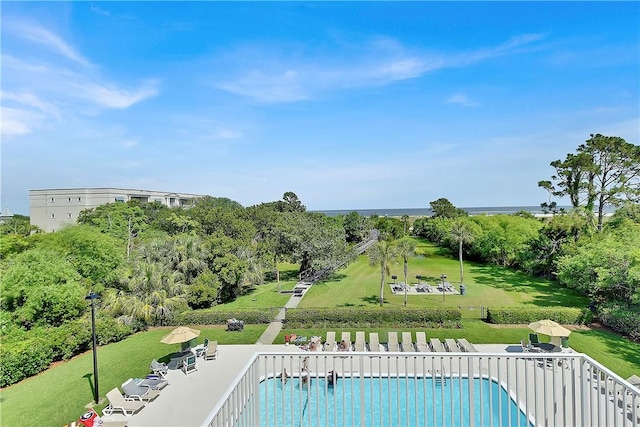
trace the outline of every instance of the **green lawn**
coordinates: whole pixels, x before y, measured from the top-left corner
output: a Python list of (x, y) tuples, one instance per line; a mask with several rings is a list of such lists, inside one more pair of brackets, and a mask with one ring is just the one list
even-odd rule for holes
[[(465, 275), (466, 295), (446, 296), (443, 304), (441, 294), (409, 296), (409, 305), (413, 307), (462, 307), (464, 316), (462, 329), (423, 329), (429, 338), (466, 338), (473, 343), (518, 343), (531, 332), (524, 326), (509, 327), (490, 325), (480, 320), (480, 307), (529, 305), (538, 306), (556, 305), (586, 307), (588, 299), (549, 281), (533, 278), (499, 267), (465, 262)], [(88, 352), (41, 374), (0, 391), (0, 426), (23, 425), (27, 419), (30, 424), (60, 426), (75, 420), (84, 412), (86, 404), (92, 403), (92, 354)], [(160, 339), (172, 328), (163, 328), (137, 334), (126, 339), (100, 348), (98, 355), (101, 396), (130, 377), (140, 377), (147, 374), (150, 361), (155, 358), (162, 361), (168, 361), (172, 353), (179, 349), (179, 345), (168, 346), (160, 343)], [(369, 266), (367, 256), (361, 256), (330, 280), (314, 285), (303, 298), (299, 307), (367, 306), (377, 305), (380, 281), (379, 266)], [(568, 342), (576, 351), (586, 353), (624, 378), (634, 374), (640, 374), (640, 344), (633, 343), (616, 334), (599, 329), (573, 331)], [(419, 256), (409, 262), (409, 281), (413, 284), (418, 273), (430, 284), (436, 284), (441, 274), (446, 274), (453, 285), (459, 282), (459, 263), (441, 249), (417, 239)], [(269, 283), (255, 288), (232, 303), (218, 306), (219, 310), (283, 307), (291, 294), (279, 294), (276, 283)], [(266, 325), (246, 325), (243, 332), (226, 332), (224, 326), (196, 327), (202, 330), (198, 343), (208, 338), (223, 344), (254, 344), (266, 329)], [(297, 265), (281, 264), (281, 289), (292, 289), (296, 283)], [(334, 328), (336, 332), (351, 331), (353, 340), (357, 330), (379, 333), (382, 342), (386, 341), (386, 331), (418, 331), (411, 328), (342, 329)], [(327, 329), (288, 330), (284, 329), (276, 341), (282, 343), (286, 333), (310, 336), (326, 336)], [(404, 295), (392, 295), (389, 287), (385, 287), (385, 306), (403, 306)], [(391, 271), (402, 280), (402, 265), (392, 266)], [(102, 403), (96, 409), (101, 410), (106, 404)]]
[[(0, 415), (0, 426), (18, 426), (28, 424), (47, 426), (62, 426), (78, 419), (85, 410), (85, 405), (93, 402), (93, 360), (91, 352), (87, 352), (29, 379), (4, 389), (0, 393), (1, 410)], [(173, 328), (163, 328), (133, 335), (120, 342), (98, 348), (98, 367), (100, 395), (104, 398), (107, 392), (130, 378), (143, 377), (149, 373), (148, 367), (152, 359), (168, 362), (172, 353), (180, 349), (180, 344), (168, 345), (160, 343), (160, 339)], [(195, 327), (202, 331), (198, 339), (199, 344), (206, 338), (216, 340), (221, 344), (254, 344), (266, 329), (266, 325), (246, 325), (244, 332), (226, 332), (225, 326)], [(96, 409), (100, 410), (107, 405), (103, 403)]]
[[(551, 306), (556, 305), (582, 307), (588, 307), (588, 299), (572, 290), (560, 287), (554, 282), (529, 276), (496, 266), (465, 262), (465, 270), (464, 283), (466, 287), (466, 295), (446, 295), (443, 303), (441, 294), (408, 295), (408, 305), (414, 307), (426, 307), (459, 306), (463, 307), (531, 305), (538, 306)], [(370, 266), (366, 255), (362, 255), (354, 262), (342, 270), (333, 279), (315, 284), (306, 294), (298, 307), (366, 306), (379, 304), (380, 266)], [(439, 248), (422, 240), (416, 239), (418, 256), (410, 259), (408, 266), (408, 283), (417, 283), (415, 275), (421, 275), (426, 282), (435, 285), (439, 283), (441, 274), (445, 274), (450, 282), (457, 287), (459, 282), (459, 262), (446, 254)], [(384, 285), (385, 306), (400, 306), (404, 304), (404, 295), (392, 295), (389, 285)], [(398, 281), (404, 280), (402, 263), (390, 267), (391, 275), (398, 275)], [(390, 285), (394, 281), (387, 277), (386, 283)]]

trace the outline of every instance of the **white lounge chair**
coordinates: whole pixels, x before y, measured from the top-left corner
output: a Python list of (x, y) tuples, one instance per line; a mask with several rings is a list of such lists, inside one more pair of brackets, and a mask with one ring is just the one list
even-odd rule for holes
[(212, 341), (208, 343), (208, 346), (206, 352), (205, 350), (204, 356), (205, 360), (209, 360), (216, 359), (218, 354), (218, 350), (217, 348), (218, 342), (216, 341)]
[(153, 359), (150, 366), (151, 371), (155, 374), (161, 376), (159, 377), (165, 378), (165, 376), (168, 371), (168, 365), (164, 363), (159, 362), (155, 359)]
[(446, 352), (446, 351), (442, 343), (439, 339), (433, 338), (429, 340), (433, 351), (436, 352)]
[(369, 336), (369, 351), (376, 352), (384, 351), (384, 347), (380, 345), (378, 333), (370, 333)]
[(415, 352), (415, 349), (413, 345), (411, 332), (402, 332), (402, 350), (405, 352)]
[(150, 401), (158, 397), (160, 392), (159, 390), (155, 390), (148, 387), (142, 387), (135, 383), (133, 379), (129, 378), (126, 382), (122, 384), (122, 389), (126, 397), (130, 399), (142, 401)]
[(356, 332), (356, 340), (354, 346), (354, 351), (358, 351), (363, 352), (361, 351), (366, 351), (365, 342), (365, 333), (363, 332)]
[(445, 339), (445, 345), (446, 349), (450, 352), (460, 352), (461, 350), (458, 346), (458, 345), (454, 339)]
[(145, 402), (125, 399), (125, 398), (121, 393), (118, 388), (114, 388), (105, 395), (109, 401), (109, 405), (103, 409), (103, 414), (110, 415), (114, 413), (112, 412), (118, 411), (122, 412), (126, 416), (130, 416), (137, 412), (145, 406)]
[(461, 349), (465, 352), (478, 352), (478, 350), (470, 343), (464, 338), (461, 338), (457, 340), (457, 341)]
[(343, 350), (350, 351), (351, 349), (352, 344), (351, 339), (351, 333), (349, 332), (342, 332), (341, 339), (341, 341), (339, 345), (339, 349), (340, 349), (344, 346)]
[(426, 340), (426, 333), (424, 332), (416, 332), (416, 347), (418, 352), (429, 352), (430, 350)]
[(388, 332), (388, 341), (387, 345), (389, 353), (390, 352), (400, 352), (398, 340), (398, 336), (397, 332)]
[(328, 332), (327, 333), (327, 337), (324, 346), (324, 350), (327, 351), (335, 351), (336, 342), (335, 341), (335, 332), (331, 331), (330, 331)]

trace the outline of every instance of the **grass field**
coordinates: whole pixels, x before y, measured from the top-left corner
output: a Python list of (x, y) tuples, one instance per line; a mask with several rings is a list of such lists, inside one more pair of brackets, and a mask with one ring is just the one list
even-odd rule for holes
[[(336, 332), (351, 331), (354, 338), (357, 330), (379, 333), (382, 342), (386, 341), (388, 331), (426, 331), (429, 338), (466, 338), (473, 343), (518, 343), (531, 332), (525, 325), (505, 326), (490, 325), (480, 320), (480, 306), (551, 306), (556, 305), (584, 307), (589, 303), (587, 299), (552, 282), (530, 277), (502, 268), (465, 262), (466, 295), (446, 296), (443, 304), (441, 294), (409, 296), (409, 307), (462, 307), (464, 315), (462, 329), (415, 329), (409, 328), (341, 329), (333, 328)], [(88, 352), (67, 362), (61, 363), (37, 376), (26, 380), (0, 391), (0, 426), (18, 426), (26, 423), (38, 425), (61, 426), (77, 419), (92, 401), (93, 379), (92, 354)], [(101, 347), (98, 353), (100, 392), (102, 396), (131, 377), (141, 377), (147, 374), (150, 361), (155, 358), (161, 361), (168, 361), (171, 354), (179, 349), (179, 345), (170, 346), (160, 343), (160, 339), (173, 328), (162, 328), (136, 334), (120, 342)], [(314, 285), (301, 301), (300, 307), (369, 306), (378, 304), (380, 278), (378, 266), (369, 266), (367, 256), (362, 256), (331, 279)], [(586, 353), (624, 378), (634, 374), (640, 374), (640, 344), (633, 343), (614, 333), (601, 329), (585, 329), (572, 332), (569, 343), (576, 351)], [(438, 283), (441, 274), (446, 274), (453, 285), (458, 284), (459, 262), (432, 245), (419, 241), (419, 256), (409, 262), (409, 282), (415, 282), (415, 275), (419, 274), (432, 284)], [(221, 310), (282, 307), (291, 294), (279, 294), (276, 283), (268, 283), (257, 288), (232, 303), (215, 307)], [(246, 325), (243, 332), (226, 332), (224, 326), (196, 326), (202, 331), (198, 343), (207, 338), (223, 344), (254, 344), (266, 329), (266, 325)], [(297, 265), (281, 264), (282, 289), (292, 289), (296, 284)], [(276, 343), (283, 343), (285, 333), (325, 337), (327, 329), (285, 330), (277, 338)], [(404, 295), (392, 295), (388, 286), (385, 290), (385, 306), (403, 306)], [(402, 280), (402, 266), (398, 264), (390, 269)], [(103, 403), (96, 408), (100, 410), (106, 405)]]
[[(441, 293), (408, 295), (408, 305), (412, 307), (445, 307), (515, 306), (519, 305), (587, 307), (589, 300), (570, 289), (560, 287), (554, 282), (525, 275), (506, 268), (489, 265), (465, 262), (465, 271), (464, 282), (466, 289), (466, 295), (446, 295), (443, 303)], [(333, 278), (316, 284), (309, 290), (298, 307), (366, 306), (379, 304), (380, 266), (370, 266), (366, 255), (362, 255)], [(416, 275), (422, 275), (422, 281), (434, 285), (439, 284), (441, 274), (445, 274), (449, 282), (458, 288), (459, 282), (459, 261), (443, 254), (443, 250), (416, 238), (418, 256), (411, 259), (408, 265), (408, 283), (417, 283)], [(402, 306), (404, 302), (404, 294), (393, 295), (388, 285), (394, 281), (387, 277), (384, 293), (386, 306)], [(402, 263), (391, 266), (391, 275), (397, 275), (399, 281), (404, 281)]]

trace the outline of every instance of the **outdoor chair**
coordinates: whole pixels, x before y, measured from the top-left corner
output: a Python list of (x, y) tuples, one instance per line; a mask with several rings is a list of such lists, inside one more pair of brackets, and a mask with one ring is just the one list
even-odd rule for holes
[(127, 398), (141, 401), (150, 401), (154, 399), (159, 396), (160, 390), (154, 390), (148, 387), (142, 387), (135, 383), (133, 379), (129, 378), (126, 382), (122, 384), (122, 389), (124, 393)]
[(412, 339), (411, 332), (402, 332), (402, 348), (404, 352), (415, 352), (415, 349), (413, 345)]
[(193, 356), (188, 356), (186, 360), (183, 361), (182, 369), (185, 374), (189, 374), (191, 372), (197, 371), (198, 369), (197, 360), (195, 355), (191, 355)]
[(336, 346), (335, 339), (335, 332), (331, 331), (327, 332), (327, 337), (324, 346), (324, 350), (327, 351), (335, 351), (335, 344)]
[(357, 351), (366, 351), (365, 344), (365, 334), (366, 333), (358, 331), (360, 332), (356, 332), (356, 340), (354, 346), (354, 350)]
[(388, 342), (387, 344), (389, 353), (390, 352), (397, 352), (401, 351), (399, 349), (398, 336), (397, 332), (388, 332)]
[(208, 348), (209, 344), (209, 340), (205, 337), (204, 343), (193, 348), (192, 349), (192, 350), (196, 356), (196, 357), (200, 357), (204, 356)]
[(462, 350), (458, 347), (458, 345), (454, 339), (445, 339), (445, 346), (449, 352), (458, 352)]
[(103, 409), (103, 414), (110, 415), (115, 411), (120, 411), (126, 416), (130, 416), (137, 412), (145, 406), (145, 402), (140, 401), (128, 400), (122, 395), (118, 388), (114, 388), (105, 395), (109, 401), (109, 405)]
[(416, 347), (418, 352), (426, 352), (430, 351), (426, 339), (426, 333), (424, 332), (416, 332)]
[(164, 363), (159, 362), (155, 359), (153, 359), (150, 366), (151, 371), (155, 374), (160, 376), (160, 377), (164, 378), (168, 371), (168, 365)]
[(341, 339), (341, 345), (345, 345), (345, 351), (350, 351), (351, 349), (352, 344), (351, 339), (351, 333), (349, 332), (342, 332)]
[(538, 335), (534, 333), (530, 333), (529, 335), (529, 339), (530, 343), (534, 346), (536, 346), (539, 344), (540, 344), (538, 337)]
[(433, 338), (429, 340), (433, 351), (436, 352), (446, 352), (446, 351), (442, 343), (439, 339)]
[(379, 337), (378, 333), (370, 333), (369, 336), (369, 351), (375, 352), (384, 351), (384, 347), (381, 347), (381, 346), (379, 342)]
[(459, 347), (465, 352), (478, 352), (478, 350), (470, 343), (465, 338), (461, 338), (457, 340)]
[(204, 356), (205, 360), (209, 360), (216, 359), (217, 357), (218, 351), (217, 347), (218, 343), (217, 341), (212, 341), (210, 342), (209, 342), (206, 350), (204, 354)]
[(165, 388), (168, 384), (167, 380), (163, 379), (156, 375), (149, 375), (148, 377), (137, 383), (141, 387), (145, 387), (156, 390), (161, 390)]

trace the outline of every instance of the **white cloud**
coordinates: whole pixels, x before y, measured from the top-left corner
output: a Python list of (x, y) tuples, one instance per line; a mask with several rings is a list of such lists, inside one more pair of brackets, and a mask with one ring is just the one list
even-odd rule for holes
[(14, 101), (19, 104), (36, 109), (53, 117), (60, 118), (60, 112), (58, 107), (51, 103), (44, 101), (34, 94), (25, 92), (14, 93), (12, 92), (0, 92), (0, 99), (4, 101)]
[(216, 130), (215, 134), (215, 138), (220, 139), (234, 139), (238, 138), (242, 136), (242, 133), (240, 132), (218, 127)]
[(468, 66), (489, 58), (513, 53), (544, 38), (545, 34), (527, 34), (515, 37), (497, 46), (456, 54), (435, 54), (423, 52), (411, 52), (395, 40), (376, 36), (372, 42), (359, 46), (349, 45), (345, 54), (349, 59), (331, 57), (326, 59), (322, 54), (310, 58), (307, 50), (298, 46), (247, 45), (217, 59), (212, 69), (219, 70), (230, 70), (230, 75), (214, 77), (212, 85), (220, 89), (264, 103), (286, 103), (310, 99), (321, 93), (334, 90), (386, 85), (398, 81), (416, 78), (439, 69)]
[(70, 82), (69, 85), (78, 89), (80, 96), (100, 106), (117, 109), (125, 109), (141, 101), (154, 96), (158, 93), (154, 83), (148, 83), (142, 88), (131, 91), (119, 88), (112, 84), (106, 85), (95, 82), (75, 83)]
[(92, 3), (90, 8), (91, 10), (92, 11), (98, 14), (105, 16), (111, 16), (111, 13), (108, 11), (101, 8), (93, 3)]
[(8, 21), (4, 24), (6, 29), (16, 36), (23, 38), (49, 49), (54, 52), (84, 66), (89, 66), (92, 64), (73, 47), (57, 35), (38, 25), (30, 23), (17, 21)]
[(453, 95), (446, 99), (445, 103), (450, 104), (454, 104), (463, 106), (468, 107), (472, 107), (477, 106), (480, 104), (479, 103), (468, 98), (468, 96), (464, 94), (458, 93)]

